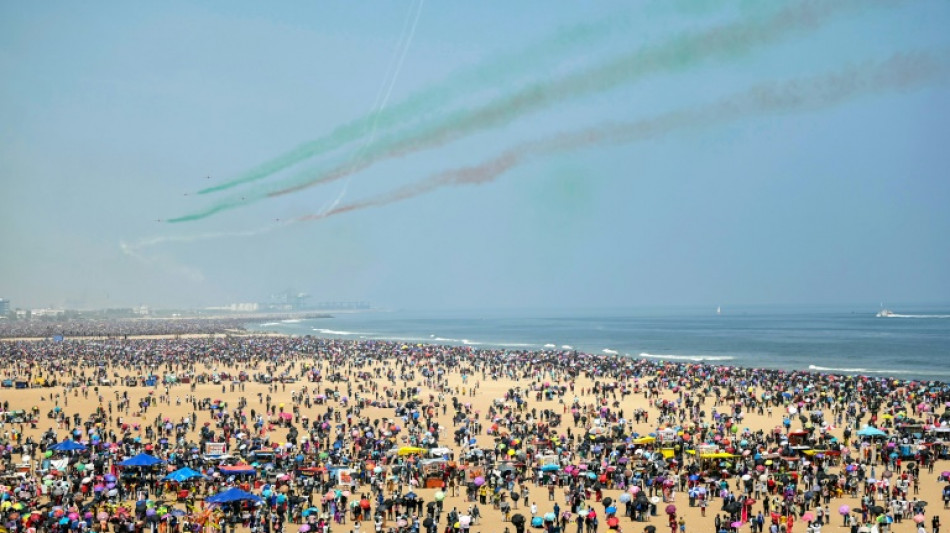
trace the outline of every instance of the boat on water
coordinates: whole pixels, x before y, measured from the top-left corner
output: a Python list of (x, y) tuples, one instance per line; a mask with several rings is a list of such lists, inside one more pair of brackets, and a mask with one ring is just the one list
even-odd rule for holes
[(894, 316), (894, 313), (886, 308), (882, 308), (876, 315), (876, 317), (881, 318), (891, 317)]

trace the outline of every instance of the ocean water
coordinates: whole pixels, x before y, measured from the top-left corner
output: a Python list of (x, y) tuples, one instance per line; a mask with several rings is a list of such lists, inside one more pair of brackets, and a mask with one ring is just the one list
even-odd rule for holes
[(331, 338), (357, 340), (381, 339), (412, 343), (431, 343), (514, 350), (575, 349), (583, 352), (707, 364), (868, 375), (872, 376), (950, 381), (950, 305), (943, 308), (900, 309), (899, 314), (886, 318), (875, 318), (876, 309), (769, 309), (765, 308), (723, 309), (720, 315), (713, 309), (676, 309), (557, 312), (532, 311), (480, 312), (428, 312), (382, 311), (334, 314), (333, 318), (250, 324), (248, 329)]

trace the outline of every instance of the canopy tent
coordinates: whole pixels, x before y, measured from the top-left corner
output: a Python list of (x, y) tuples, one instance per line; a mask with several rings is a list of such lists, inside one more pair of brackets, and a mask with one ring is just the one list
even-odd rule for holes
[(225, 466), (223, 465), (218, 467), (221, 473), (227, 475), (255, 475), (257, 472), (253, 466), (246, 464), (236, 464)]
[(247, 501), (258, 502), (263, 501), (260, 497), (235, 487), (216, 494), (205, 499), (206, 503), (214, 503), (221, 504), (242, 501)]
[(48, 450), (57, 451), (83, 451), (87, 450), (87, 446), (77, 442), (70, 440), (65, 440), (65, 441), (52, 445)]
[(864, 426), (861, 430), (857, 431), (857, 436), (868, 437), (886, 437), (887, 433), (877, 428), (869, 426)]
[(416, 454), (420, 454), (425, 452), (425, 449), (417, 447), (406, 446), (398, 449), (397, 455), (404, 456)]
[(127, 467), (144, 467), (151, 466), (162, 463), (163, 461), (153, 456), (143, 453), (142, 453), (118, 463), (118, 466)]
[(168, 474), (164, 479), (169, 481), (180, 482), (195, 478), (205, 477), (201, 473), (190, 468), (184, 467)]
[[(739, 457), (736, 455), (725, 452), (710, 452), (708, 453), (700, 453), (700, 458), (705, 459), (721, 459)], [(696, 454), (696, 450), (687, 450), (687, 453), (692, 454)]]

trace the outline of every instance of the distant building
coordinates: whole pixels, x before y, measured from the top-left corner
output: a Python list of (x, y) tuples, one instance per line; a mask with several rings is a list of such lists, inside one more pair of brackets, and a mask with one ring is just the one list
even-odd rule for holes
[(0, 315), (6, 315), (10, 313), (10, 301), (6, 299), (2, 298), (0, 298)]
[(312, 307), (315, 309), (324, 310), (367, 310), (371, 308), (370, 302), (360, 301), (327, 301), (325, 302), (321, 302)]
[(43, 308), (33, 309), (30, 312), (32, 318), (47, 317), (54, 318), (63, 316), (65, 313), (65, 309)]
[(219, 311), (243, 313), (251, 313), (259, 311), (259, 303), (232, 303), (224, 306), (215, 306), (204, 308), (208, 311)]

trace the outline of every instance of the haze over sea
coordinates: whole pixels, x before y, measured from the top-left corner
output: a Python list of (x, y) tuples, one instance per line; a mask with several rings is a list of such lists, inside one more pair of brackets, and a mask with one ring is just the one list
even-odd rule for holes
[(409, 343), (429, 343), (515, 350), (574, 349), (589, 353), (602, 353), (692, 363), (868, 375), (880, 377), (950, 381), (950, 305), (898, 309), (893, 317), (877, 318), (875, 308), (723, 308), (720, 315), (708, 308), (646, 309), (563, 312), (523, 311), (447, 312), (393, 311), (335, 314), (333, 318), (276, 322), (249, 326), (255, 329), (291, 334), (355, 340), (394, 340)]

